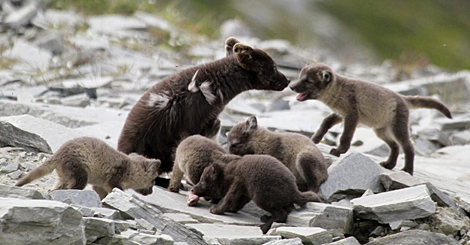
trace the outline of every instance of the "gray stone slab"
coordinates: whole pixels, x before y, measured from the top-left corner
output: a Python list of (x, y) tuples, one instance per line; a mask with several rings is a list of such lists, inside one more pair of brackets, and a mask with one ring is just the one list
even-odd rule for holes
[(116, 236), (117, 237), (123, 238), (125, 241), (124, 245), (125, 244), (145, 244), (172, 245), (175, 243), (173, 239), (169, 236), (164, 234), (162, 235), (155, 235), (142, 233), (132, 230), (127, 230)]
[(198, 221), (197, 220), (192, 218), (190, 215), (181, 213), (165, 213), (164, 216), (173, 220), (179, 223), (184, 224), (194, 223), (198, 223)]
[(345, 238), (335, 242), (329, 243), (327, 244), (330, 245), (360, 245), (359, 241), (354, 237), (352, 235), (351, 237)]
[(43, 138), (36, 134), (29, 132), (18, 127), (2, 118), (0, 121), (0, 147), (10, 146), (15, 147), (19, 147), (23, 148), (28, 151), (37, 152), (41, 152), (52, 153), (51, 147), (48, 144)]
[(376, 193), (384, 191), (384, 188), (380, 182), (379, 176), (385, 169), (361, 153), (351, 152), (343, 158), (341, 158), (328, 168), (329, 179), (321, 185), (320, 190), (318, 194), (325, 200), (329, 200), (335, 194), (341, 193), (346, 194), (352, 194), (361, 195), (365, 190), (369, 189)]
[(380, 174), (379, 178), (381, 182), (387, 191), (405, 188), (422, 184), (426, 183), (412, 176), (408, 173), (403, 171), (397, 171), (395, 172), (387, 172)]
[(36, 14), (38, 10), (40, 7), (38, 2), (36, 1), (27, 1), (25, 5), (17, 10), (10, 13), (3, 19), (3, 24), (16, 29), (22, 26), (23, 26), (27, 25)]
[(15, 162), (5, 162), (1, 164), (0, 168), (0, 172), (2, 173), (6, 173), (6, 174), (14, 172), (18, 170), (19, 168), (19, 163)]
[(303, 244), (301, 239), (299, 238), (290, 238), (292, 239), (288, 239), (276, 240), (265, 243), (262, 245), (301, 245)]
[(202, 237), (196, 234), (181, 224), (173, 220), (163, 217), (163, 212), (151, 204), (142, 199), (138, 196), (125, 193), (121, 190), (114, 188), (112, 192), (105, 197), (102, 201), (103, 204), (114, 209), (121, 211), (124, 218), (143, 219), (153, 225), (156, 229), (161, 230), (163, 234), (167, 234), (173, 238), (175, 242), (187, 242), (194, 245), (201, 244), (206, 244), (202, 238)]
[(470, 213), (470, 196), (460, 196), (458, 200), (459, 207), (466, 211), (466, 212)]
[(85, 228), (85, 233), (87, 241), (87, 245), (94, 242), (99, 239), (106, 237), (113, 237), (115, 233), (115, 229), (114, 222), (113, 220), (93, 217), (84, 217), (83, 220), (84, 220)]
[(386, 236), (385, 237), (377, 238), (366, 244), (369, 245), (388, 245), (392, 244), (409, 245), (419, 245), (423, 244), (428, 245), (444, 245), (442, 244), (451, 245), (457, 245), (459, 244), (455, 239), (447, 237), (446, 235), (440, 233), (436, 233), (428, 231), (418, 230), (410, 230), (395, 234)]
[[(10, 198), (0, 198), (0, 221), (3, 228), (0, 232), (0, 241), (13, 241), (17, 244), (85, 244), (86, 240), (85, 238), (84, 225), (81, 213), (69, 205), (60, 202), (45, 200), (34, 200)], [(9, 229), (4, 229), (7, 227), (15, 228), (13, 232)]]
[(353, 209), (351, 208), (321, 203), (308, 203), (303, 207), (298, 209), (294, 209), (289, 215), (287, 221), (287, 225), (310, 227), (318, 227), (329, 230), (337, 230), (343, 234), (347, 234), (352, 230), (353, 224)]
[(457, 208), (457, 205), (455, 201), (453, 200), (447, 195), (441, 191), (436, 187), (432, 184), (428, 182), (426, 185), (428, 189), (431, 196), (432, 200), (436, 202), (439, 206), (444, 207), (448, 207)]
[(45, 69), (48, 67), (52, 57), (52, 54), (48, 51), (40, 48), (32, 44), (27, 42), (22, 39), (18, 39), (15, 43), (12, 49), (7, 53), (9, 58), (18, 60), (19, 62), (14, 65), (22, 68), (20, 69), (25, 69), (35, 71), (41, 69)]
[(429, 194), (428, 188), (424, 185), (420, 185), (418, 186), (376, 194), (376, 195), (362, 197), (350, 200), (353, 206), (355, 217), (366, 219), (376, 220), (381, 223), (387, 223), (395, 221), (428, 217), (436, 212), (436, 208), (434, 203)]
[(272, 240), (279, 240), (281, 237), (277, 235), (263, 235), (260, 228), (256, 226), (226, 225), (228, 224), (215, 224), (202, 223), (198, 224), (187, 224), (186, 226), (197, 231), (203, 235), (205, 241), (210, 244), (217, 244), (250, 245), (263, 244)]
[[(157, 207), (164, 212), (175, 212), (184, 213), (201, 222), (214, 222), (227, 224), (248, 225), (261, 225), (260, 219), (241, 210), (236, 213), (227, 212), (222, 215), (216, 215), (209, 212), (209, 208), (213, 205), (206, 201), (200, 199), (197, 206), (191, 207), (187, 205), (186, 196), (184, 190), (179, 193), (170, 192), (165, 189), (158, 187), (154, 187), (151, 195), (139, 197), (143, 200)], [(128, 191), (132, 193), (132, 190)]]
[(92, 190), (56, 190), (49, 193), (52, 200), (64, 202), (69, 204), (82, 205), (80, 206), (101, 208), (102, 204), (100, 198), (96, 192)]
[(28, 188), (11, 186), (0, 184), (0, 197), (20, 198), (21, 199), (45, 199), (41, 193), (36, 190)]
[(48, 152), (50, 153), (55, 152), (61, 145), (67, 141), (84, 135), (76, 132), (72, 129), (52, 122), (47, 120), (29, 115), (21, 115), (17, 116), (1, 117), (0, 121), (7, 122), (25, 131), (36, 134), (46, 140), (52, 150)]
[(297, 238), (295, 237), (301, 238), (303, 244), (310, 245), (317, 245), (332, 242), (332, 237), (330, 233), (326, 230), (318, 227), (280, 227), (271, 229), (268, 233), (270, 235), (279, 235), (285, 238)]

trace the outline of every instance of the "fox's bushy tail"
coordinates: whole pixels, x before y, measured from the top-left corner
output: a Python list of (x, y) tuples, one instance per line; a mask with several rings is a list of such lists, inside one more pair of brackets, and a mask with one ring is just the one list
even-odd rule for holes
[(54, 158), (51, 158), (41, 165), (37, 167), (30, 172), (24, 177), (19, 180), (15, 185), (20, 187), (46, 175), (52, 173), (53, 171), (57, 166), (57, 165), (53, 159)]
[(417, 108), (423, 108), (436, 109), (448, 118), (452, 118), (452, 116), (450, 110), (441, 102), (435, 99), (430, 97), (414, 96), (401, 96), (406, 100), (407, 104), (410, 109)]

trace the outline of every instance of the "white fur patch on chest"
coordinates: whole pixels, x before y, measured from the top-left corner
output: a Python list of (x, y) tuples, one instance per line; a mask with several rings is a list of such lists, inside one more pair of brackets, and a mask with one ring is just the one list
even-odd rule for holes
[(152, 107), (156, 107), (159, 109), (163, 109), (168, 103), (170, 99), (170, 97), (164, 93), (159, 94), (151, 93), (150, 92), (147, 102), (147, 106)]

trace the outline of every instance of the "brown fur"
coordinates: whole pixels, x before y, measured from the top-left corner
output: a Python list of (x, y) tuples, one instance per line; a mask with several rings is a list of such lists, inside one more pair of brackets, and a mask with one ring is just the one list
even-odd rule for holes
[(266, 223), (260, 227), (264, 235), (269, 230), (273, 222), (285, 222), (288, 214), (292, 209), (294, 203), (301, 206), (313, 201), (318, 202), (321, 200), (315, 192), (300, 192), (297, 187), (294, 175), (283, 164), (273, 157), (266, 155), (246, 155), (241, 158), (232, 161), (226, 164), (222, 163), (214, 163), (205, 168), (199, 182), (193, 189), (194, 194), (212, 199), (218, 199), (223, 198), (222, 203), (218, 206), (211, 206), (210, 212), (216, 214), (222, 214), (226, 212), (236, 212), (241, 209), (251, 200), (262, 209), (270, 213), (271, 217), (266, 215), (261, 217), (261, 221)]
[(198, 134), (208, 137), (212, 137), (217, 133), (221, 122), (216, 118), (222, 111), (227, 103), (238, 94), (244, 91), (253, 89), (282, 91), (289, 84), (289, 80), (277, 70), (276, 65), (270, 56), (265, 52), (240, 43), (235, 38), (229, 38), (226, 42), (227, 57), (205, 64), (183, 70), (161, 81), (148, 90), (131, 110), (127, 118), (118, 143), (118, 150), (127, 153), (135, 152), (150, 158), (160, 159), (162, 163), (159, 172), (171, 172), (173, 164), (174, 152), (179, 142), (191, 135)]
[(175, 159), (170, 184), (168, 189), (173, 192), (178, 192), (181, 187), (181, 181), (184, 175), (189, 184), (194, 185), (198, 183), (204, 169), (214, 162), (221, 162), (226, 163), (232, 160), (241, 158), (238, 156), (228, 154), (221, 146), (214, 141), (200, 135), (194, 135), (188, 137), (179, 144), (176, 150)]
[(154, 179), (158, 176), (158, 169), (160, 164), (160, 160), (148, 159), (137, 154), (130, 154), (129, 156), (117, 151), (99, 139), (87, 137), (82, 137), (65, 142), (47, 161), (30, 172), (16, 183), (16, 186), (22, 186), (51, 173), (55, 168), (59, 177), (54, 190), (63, 189), (84, 189), (87, 184), (92, 184), (95, 191), (99, 194), (102, 200), (115, 187), (122, 189), (133, 189), (143, 195), (151, 194), (154, 183)]
[(318, 192), (321, 184), (327, 180), (328, 175), (326, 162), (322, 154), (311, 140), (306, 136), (296, 133), (278, 133), (272, 132), (264, 128), (258, 126), (257, 120), (255, 116), (251, 116), (246, 122), (239, 124), (232, 128), (228, 135), (227, 142), (230, 153), (239, 155), (252, 154), (265, 154), (270, 155), (281, 161), (293, 173), (296, 178), (299, 190), (304, 191), (308, 190)]
[(310, 99), (316, 99), (322, 101), (335, 112), (324, 119), (320, 127), (311, 139), (316, 143), (320, 142), (323, 137), (330, 128), (344, 120), (344, 129), (340, 139), (339, 147), (331, 150), (331, 154), (338, 156), (348, 150), (356, 127), (360, 123), (373, 128), (377, 136), (386, 142), (390, 149), (390, 153), (388, 159), (380, 164), (389, 170), (395, 168), (399, 152), (399, 145), (403, 149), (405, 156), (405, 165), (403, 170), (413, 175), (414, 149), (410, 139), (408, 125), (409, 112), (408, 108), (435, 108), (448, 118), (452, 118), (451, 113), (445, 105), (438, 101), (429, 97), (411, 96), (403, 96), (379, 85), (349, 78), (336, 74), (327, 66), (320, 64), (312, 64), (302, 69), (299, 80), (291, 85), (292, 90), (299, 93), (297, 100), (302, 101)]

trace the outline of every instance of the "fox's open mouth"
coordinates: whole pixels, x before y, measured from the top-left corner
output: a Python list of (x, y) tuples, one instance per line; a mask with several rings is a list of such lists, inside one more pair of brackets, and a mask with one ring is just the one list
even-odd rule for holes
[(309, 94), (305, 92), (301, 93), (300, 92), (296, 98), (298, 101), (303, 101), (307, 100), (307, 98)]

